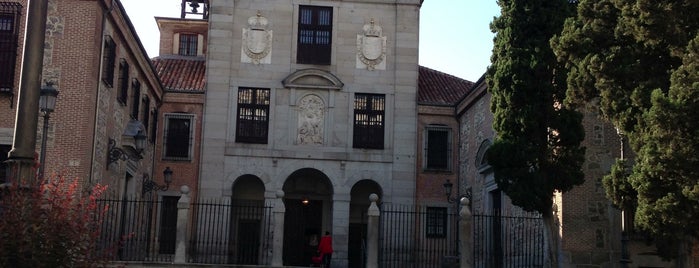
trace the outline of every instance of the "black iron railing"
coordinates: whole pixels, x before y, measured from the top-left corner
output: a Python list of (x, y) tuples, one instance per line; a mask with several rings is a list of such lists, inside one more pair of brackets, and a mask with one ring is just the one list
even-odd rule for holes
[(474, 247), (474, 267), (494, 268), (517, 267), (544, 267), (546, 244), (544, 240), (544, 227), (542, 219), (538, 214), (530, 213), (518, 216), (506, 216), (497, 211), (487, 215), (473, 215)]

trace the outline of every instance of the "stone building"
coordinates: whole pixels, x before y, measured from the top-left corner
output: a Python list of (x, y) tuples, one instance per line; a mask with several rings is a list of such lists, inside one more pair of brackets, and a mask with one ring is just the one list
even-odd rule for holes
[[(281, 191), (286, 209), (283, 241), (284, 265), (308, 265), (305, 251), (312, 247), (312, 238), (327, 231), (333, 235), (334, 245), (333, 263), (341, 267), (347, 266), (349, 251), (360, 248), (347, 246), (354, 231), (361, 229), (370, 193), (378, 193), (383, 203), (413, 203), (415, 196), (415, 172), (417, 127), (418, 31), (420, 0), (398, 1), (389, 0), (367, 1), (233, 1), (211, 0), (208, 18), (209, 24), (206, 60), (206, 96), (204, 109), (199, 196), (228, 198), (235, 202), (259, 201), (274, 202)], [(239, 226), (238, 222), (231, 222), (230, 227)]]
[[(108, 184), (112, 193), (123, 195), (141, 194), (141, 181), (160, 176), (153, 173), (155, 147), (156, 115), (154, 111), (162, 104), (163, 91), (160, 82), (135, 32), (134, 28), (119, 1), (93, 0), (89, 1), (69, 0), (49, 0), (48, 5), (42, 84), (52, 83), (59, 91), (55, 110), (50, 116), (48, 133), (37, 133), (37, 152), (40, 147), (42, 135), (46, 135), (46, 176), (59, 175), (69, 180), (78, 178), (86, 187), (94, 183)], [(22, 46), (25, 27), (27, 1), (0, 1), (1, 16), (0, 81), (0, 95), (0, 155), (5, 158), (12, 143), (21, 65)], [(136, 148), (135, 137), (145, 137), (145, 148)], [(38, 132), (42, 130), (40, 118)]]
[[(621, 258), (621, 218), (620, 211), (613, 207), (606, 197), (601, 178), (607, 174), (620, 151), (620, 138), (612, 125), (601, 120), (591, 107), (584, 110), (585, 139), (582, 144), (586, 149), (586, 158), (583, 168), (585, 175), (585, 183), (564, 194), (555, 194), (555, 207), (559, 232), (559, 258), (565, 267), (619, 267)], [(483, 76), (459, 103), (457, 109), (457, 118), (460, 130), (459, 177), (460, 183), (472, 189), (473, 197), (473, 214), (486, 214), (497, 210), (504, 215), (515, 216), (528, 215), (513, 205), (507, 196), (497, 188), (492, 171), (484, 157), (485, 153), (497, 134), (492, 128), (493, 115), (490, 109), (490, 96)], [(654, 246), (648, 243), (640, 236), (635, 236), (628, 243), (631, 262), (628, 267), (675, 267), (673, 263), (663, 262), (654, 252)], [(510, 258), (507, 251), (499, 251), (497, 258), (506, 259)], [(474, 235), (477, 241), (480, 235), (478, 231)], [(486, 247), (475, 250), (493, 250)]]

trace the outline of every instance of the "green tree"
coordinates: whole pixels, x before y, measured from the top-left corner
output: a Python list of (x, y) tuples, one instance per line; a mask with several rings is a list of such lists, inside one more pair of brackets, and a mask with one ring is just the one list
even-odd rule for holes
[(696, 90), (697, 77), (696, 50), (689, 42), (696, 37), (699, 27), (699, 0), (584, 0), (579, 2), (577, 16), (567, 20), (562, 34), (551, 41), (560, 62), (564, 63), (568, 69), (568, 104), (581, 105), (591, 102), (598, 104), (603, 117), (609, 120), (627, 137), (636, 157), (631, 170), (621, 161), (614, 166), (611, 174), (605, 177), (605, 186), (608, 196), (615, 205), (627, 209), (637, 206), (635, 221), (637, 225), (654, 236), (659, 244), (663, 244), (659, 253), (666, 257), (672, 257), (679, 253), (666, 245), (668, 241), (686, 241), (687, 235), (696, 236), (696, 228), (685, 228), (680, 226), (692, 226), (699, 217), (697, 209), (699, 199), (687, 188), (698, 187), (695, 156), (699, 147), (689, 139), (696, 134), (696, 121), (688, 120), (687, 113), (696, 112), (696, 105), (692, 106), (691, 92)]
[(585, 181), (580, 167), (584, 161), (584, 149), (579, 145), (584, 138), (584, 130), (581, 124), (582, 115), (564, 105), (566, 90), (564, 68), (556, 59), (549, 42), (554, 35), (560, 33), (565, 19), (572, 13), (573, 5), (567, 0), (500, 0), (501, 16), (492, 21), (491, 28), (495, 34), (492, 63), (487, 72), (488, 91), (492, 94), (491, 110), (494, 114), (493, 128), (498, 134), (488, 151), (487, 160), (494, 170), (495, 180), (499, 188), (510, 197), (513, 203), (527, 211), (537, 211), (541, 213), (548, 229), (549, 259), (555, 268), (558, 264), (557, 251), (558, 243), (557, 230), (554, 223), (553, 198), (555, 192), (566, 192)]

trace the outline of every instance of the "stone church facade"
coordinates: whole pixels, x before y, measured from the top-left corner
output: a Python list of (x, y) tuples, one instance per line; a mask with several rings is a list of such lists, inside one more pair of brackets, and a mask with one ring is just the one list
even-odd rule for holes
[(303, 250), (314, 236), (328, 231), (333, 234), (334, 246), (333, 263), (341, 267), (347, 266), (350, 236), (364, 226), (369, 193), (379, 194), (380, 202), (412, 204), (415, 193), (416, 124), (417, 120), (416, 103), (418, 72), (418, 33), (420, 0), (330, 1), (233, 1), (211, 0), (207, 52), (206, 99), (204, 108), (199, 196), (203, 198), (230, 198), (232, 202), (266, 201), (273, 202), (282, 194), (286, 210), (284, 244), (284, 264), (289, 265), (304, 265)]

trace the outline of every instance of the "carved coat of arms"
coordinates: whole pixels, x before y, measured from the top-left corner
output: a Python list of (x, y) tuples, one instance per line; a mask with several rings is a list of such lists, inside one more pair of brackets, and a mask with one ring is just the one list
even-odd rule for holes
[(382, 36), (382, 27), (375, 24), (374, 20), (372, 19), (369, 24), (364, 25), (363, 30), (363, 34), (357, 36), (357, 47), (358, 51), (357, 56), (357, 68), (363, 68), (365, 67), (370, 70), (379, 69), (385, 69), (386, 39), (386, 37)]
[(256, 16), (250, 17), (248, 20), (248, 28), (243, 29), (243, 41), (241, 57), (241, 62), (258, 64), (263, 63), (269, 64), (270, 62), (271, 47), (272, 41), (272, 31), (267, 29), (269, 21), (258, 12)]

